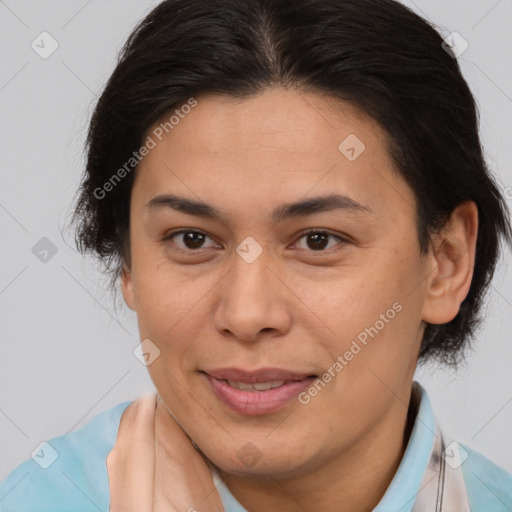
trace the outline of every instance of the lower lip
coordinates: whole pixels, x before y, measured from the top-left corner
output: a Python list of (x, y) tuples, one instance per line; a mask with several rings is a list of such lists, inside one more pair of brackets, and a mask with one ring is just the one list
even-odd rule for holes
[(227, 384), (224, 380), (217, 379), (207, 374), (204, 374), (217, 397), (225, 404), (237, 412), (246, 415), (259, 415), (274, 412), (282, 408), (290, 402), (315, 381), (316, 377), (309, 377), (299, 381), (289, 381), (277, 388), (273, 388), (263, 391), (247, 391), (236, 389)]

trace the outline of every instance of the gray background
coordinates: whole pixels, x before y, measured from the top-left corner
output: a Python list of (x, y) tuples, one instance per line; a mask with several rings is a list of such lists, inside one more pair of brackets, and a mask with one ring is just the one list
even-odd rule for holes
[[(0, 0), (0, 112), (1, 116), (0, 205), (1, 252), (0, 279), (0, 326), (1, 346), (0, 369), (0, 479), (21, 462), (43, 441), (79, 428), (101, 411), (154, 389), (145, 368), (132, 354), (138, 342), (135, 314), (126, 308), (115, 313), (103, 279), (94, 261), (81, 257), (73, 248), (72, 236), (61, 236), (83, 166), (83, 144), (89, 116), (95, 99), (115, 65), (117, 52), (136, 22), (159, 2), (146, 0), (82, 0), (78, 1)], [(512, 278), (506, 268), (511, 256), (507, 251), (493, 283), (486, 309), (488, 319), (466, 367), (455, 373), (431, 367), (418, 371), (417, 378), (428, 390), (437, 418), (446, 434), (477, 449), (506, 469), (512, 472), (512, 342)], [(489, 164), (512, 203), (512, 65), (512, 2), (508, 0), (419, 0), (403, 2), (444, 29), (445, 34), (456, 30), (469, 42), (469, 48), (458, 58), (480, 108), (482, 138)], [(42, 59), (31, 47), (32, 42), (43, 31), (49, 32), (60, 46), (48, 59)], [(45, 236), (57, 247), (57, 253), (46, 262), (40, 261), (31, 250)]]

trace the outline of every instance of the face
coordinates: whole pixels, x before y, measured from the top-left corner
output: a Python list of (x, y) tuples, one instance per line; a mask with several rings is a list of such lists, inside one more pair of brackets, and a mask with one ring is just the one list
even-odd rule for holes
[[(242, 101), (219, 95), (202, 96), (169, 132), (148, 130), (156, 145), (140, 163), (132, 192), (130, 216), (131, 266), (122, 275), (122, 289), (127, 304), (137, 312), (141, 340), (149, 340), (156, 357), (148, 367), (153, 383), (174, 416), (207, 457), (223, 471), (245, 475), (269, 472), (282, 475), (303, 474), (339, 457), (346, 456), (378, 430), (389, 434), (405, 414), (424, 325), (430, 260), (420, 254), (417, 238), (415, 199), (409, 186), (399, 178), (388, 155), (383, 132), (374, 121), (348, 104), (320, 95), (276, 88)], [(263, 390), (238, 389), (258, 383)], [(196, 201), (209, 206), (191, 208)]]

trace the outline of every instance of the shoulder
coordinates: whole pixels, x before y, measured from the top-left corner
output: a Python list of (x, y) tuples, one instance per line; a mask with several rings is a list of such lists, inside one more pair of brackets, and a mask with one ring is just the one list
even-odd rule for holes
[(477, 451), (461, 443), (457, 443), (467, 453), (467, 457), (463, 450), (462, 453), (465, 459), (462, 463), (461, 467), (466, 487), (469, 502), (471, 506), (471, 510), (475, 512), (507, 512), (512, 510), (512, 474), (497, 465)]
[(97, 415), (81, 428), (66, 435), (55, 437), (42, 444), (36, 452), (12, 471), (0, 484), (0, 512), (69, 512), (108, 511), (110, 503), (106, 458), (115, 443), (122, 413), (132, 401), (125, 401)]

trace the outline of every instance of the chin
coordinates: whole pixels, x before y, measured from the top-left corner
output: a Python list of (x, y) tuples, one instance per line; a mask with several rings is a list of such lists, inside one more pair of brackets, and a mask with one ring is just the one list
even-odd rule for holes
[(252, 477), (258, 476), (266, 477), (291, 478), (302, 475), (306, 472), (314, 469), (314, 465), (305, 453), (303, 447), (282, 447), (281, 451), (274, 446), (268, 446), (260, 450), (252, 442), (247, 441), (239, 448), (227, 447), (221, 450), (203, 452), (216, 467), (225, 473), (233, 475)]

